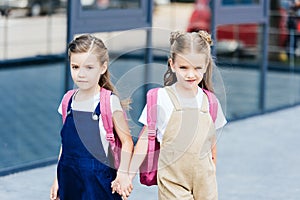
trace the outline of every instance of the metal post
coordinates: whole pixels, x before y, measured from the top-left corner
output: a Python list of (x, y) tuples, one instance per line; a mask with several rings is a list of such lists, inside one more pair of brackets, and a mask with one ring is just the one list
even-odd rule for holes
[[(296, 39), (295, 41), (296, 28), (295, 26), (291, 28), (289, 33), (290, 35), (289, 53), (289, 73), (290, 71), (289, 86), (291, 88), (293, 88), (294, 81), (295, 75), (294, 76), (295, 62), (295, 47), (298, 46), (294, 44), (298, 41)], [(295, 95), (294, 97), (292, 93), (290, 93), (289, 98), (289, 103), (292, 104), (295, 102)]]
[(7, 54), (8, 48), (8, 14), (7, 12), (9, 11), (5, 11), (4, 27), (4, 52), (3, 50), (4, 55), (3, 53), (4, 60), (8, 58), (8, 52)]
[(266, 108), (266, 76), (268, 68), (268, 53), (269, 29), (269, 18), (268, 20), (269, 14), (269, 8), (270, 0), (266, 0), (265, 2), (264, 0), (264, 18), (263, 27), (262, 32), (263, 30), (262, 45), (262, 62), (260, 74), (260, 79), (259, 104), (259, 109), (260, 109), (262, 113), (264, 113)]
[[(217, 41), (217, 37), (216, 24), (216, 18), (215, 20), (216, 12), (215, 14), (216, 8), (216, 1), (210, 1), (211, 5), (211, 26), (210, 24), (211, 28), (210, 27), (211, 31), (211, 35), (214, 43), (218, 42)], [(211, 52), (214, 57), (216, 57), (216, 48), (215, 46), (217, 45), (213, 45), (211, 51), (213, 52)]]
[(293, 29), (290, 29), (289, 35), (290, 35), (289, 52), (289, 63), (290, 71), (294, 71), (293, 68), (294, 68), (294, 64), (295, 52), (294, 43), (296, 42), (295, 39), (295, 29), (291, 28)]
[[(65, 91), (66, 91), (72, 88), (71, 87), (72, 83), (73, 83), (71, 78), (70, 75), (69, 60), (67, 56), (68, 56), (68, 52), (67, 45), (71, 40), (73, 36), (73, 34), (71, 28), (71, 23), (72, 17), (71, 19), (72, 5), (71, 0), (68, 0), (67, 3), (67, 38), (66, 45), (65, 62), (65, 88), (64, 86)], [(74, 1), (73, 2), (74, 4)]]
[(149, 90), (147, 82), (148, 84), (151, 80), (151, 65), (153, 62), (152, 36), (152, 14), (153, 4), (153, 0), (149, 0), (147, 8), (148, 8), (147, 15), (147, 21), (149, 25), (150, 26), (146, 28), (146, 43), (145, 62), (146, 66), (145, 75), (145, 80), (147, 85), (145, 89), (145, 95), (148, 90)]
[[(289, 83), (288, 87), (291, 88), (295, 88), (293, 87), (295, 84), (295, 65), (296, 55), (296, 51), (298, 47), (298, 38), (297, 23), (299, 19), (298, 17), (298, 13), (294, 8), (290, 8), (289, 18), (288, 22), (289, 32)], [(290, 92), (288, 97), (289, 99), (289, 104), (291, 105), (295, 103), (296, 101), (296, 96), (294, 93)]]

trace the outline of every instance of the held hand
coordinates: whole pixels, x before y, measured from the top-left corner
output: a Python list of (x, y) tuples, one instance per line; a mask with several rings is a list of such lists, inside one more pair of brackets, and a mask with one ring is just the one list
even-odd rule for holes
[(116, 192), (120, 195), (121, 195), (124, 200), (126, 200), (132, 191), (133, 190), (133, 186), (131, 181), (127, 173), (118, 172), (117, 175), (116, 179), (113, 181), (111, 187), (112, 187), (112, 191), (113, 193)]
[(58, 184), (57, 179), (55, 179), (50, 190), (50, 200), (58, 200), (60, 199), (58, 195)]
[(120, 191), (120, 185), (116, 179), (115, 180), (111, 182), (112, 194), (113, 194), (118, 191)]

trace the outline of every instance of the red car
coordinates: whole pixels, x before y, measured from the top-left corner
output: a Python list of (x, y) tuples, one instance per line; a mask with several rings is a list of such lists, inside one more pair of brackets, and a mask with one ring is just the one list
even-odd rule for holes
[[(257, 24), (242, 24), (238, 25), (223, 25), (217, 27), (217, 40), (218, 42), (216, 47), (217, 53), (221, 54), (224, 53), (236, 53), (234, 52), (244, 53), (248, 55), (255, 53), (258, 45), (258, 38), (259, 28)], [(194, 10), (191, 16), (188, 24), (187, 31), (192, 32), (192, 31), (205, 30), (210, 32), (211, 28), (210, 26), (211, 18), (211, 10), (209, 4), (209, 0), (196, 0)], [(280, 17), (279, 23), (275, 29), (271, 29), (280, 32), (273, 34), (278, 34), (279, 39), (278, 44), (275, 45), (283, 49), (287, 42), (288, 37), (287, 22), (287, 12), (284, 8), (280, 8), (277, 13)]]

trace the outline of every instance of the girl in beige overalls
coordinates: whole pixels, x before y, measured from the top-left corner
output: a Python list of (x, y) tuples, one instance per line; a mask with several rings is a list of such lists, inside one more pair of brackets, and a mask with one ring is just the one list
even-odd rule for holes
[[(157, 138), (160, 143), (160, 150), (158, 168), (158, 177), (159, 199), (171, 200), (176, 199), (184, 200), (188, 199), (207, 200), (214, 200), (218, 199), (216, 176), (215, 167), (216, 162), (215, 135), (216, 130), (222, 127), (227, 123), (219, 103), (218, 108), (217, 118), (214, 124), (209, 113), (209, 107), (208, 100), (202, 89), (213, 91), (212, 84), (212, 74), (213, 60), (211, 56), (210, 46), (212, 42), (209, 34), (204, 31), (189, 33), (173, 32), (170, 39), (171, 47), (171, 53), (168, 62), (168, 69), (164, 77), (164, 81), (165, 87), (158, 90), (157, 107)], [(135, 148), (130, 167), (131, 177), (134, 177), (140, 165), (144, 159), (148, 148), (147, 132), (145, 128)], [(140, 118), (140, 122), (147, 126), (147, 111), (145, 108)]]

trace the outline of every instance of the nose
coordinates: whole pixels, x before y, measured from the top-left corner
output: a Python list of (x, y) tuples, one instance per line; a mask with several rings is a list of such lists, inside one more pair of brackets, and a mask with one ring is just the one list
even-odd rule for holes
[(78, 77), (84, 77), (85, 75), (84, 69), (82, 68), (80, 68), (78, 73)]
[(188, 70), (187, 74), (187, 78), (194, 78), (195, 76), (195, 72), (192, 70)]

